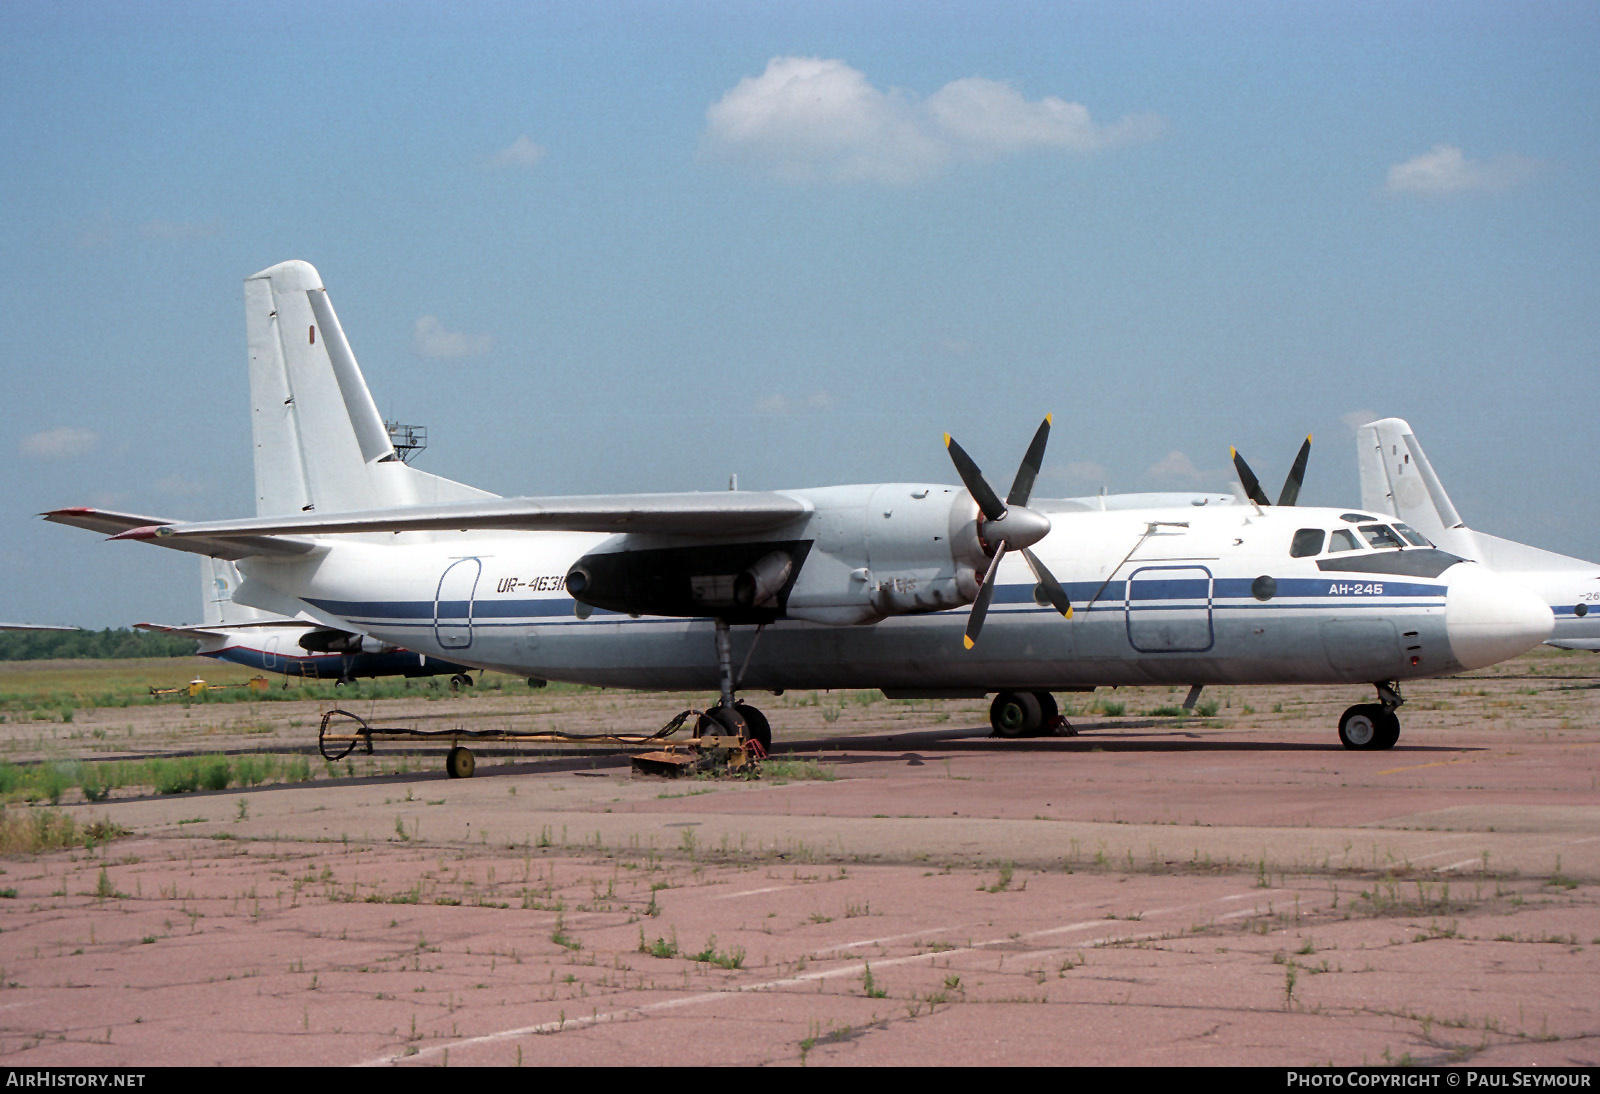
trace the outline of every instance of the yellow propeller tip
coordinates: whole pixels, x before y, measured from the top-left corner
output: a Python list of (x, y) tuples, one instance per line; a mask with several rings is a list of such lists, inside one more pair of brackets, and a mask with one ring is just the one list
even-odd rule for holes
[(951, 436), (948, 432), (944, 432), (943, 437), (945, 446), (948, 448), (951, 442)]
[(1230, 446), (1230, 458), (1233, 458), (1237, 456), (1237, 451), (1234, 446)]
[(1047, 413), (1045, 421), (1050, 424), (1053, 424), (1053, 413)]
[(974, 646), (974, 640), (968, 636), (963, 635), (963, 640), (964, 648), (968, 650), (972, 649)]
[(1068, 619), (1070, 620), (1073, 616), (1073, 609), (1069, 607), (1064, 614), (1064, 618)]

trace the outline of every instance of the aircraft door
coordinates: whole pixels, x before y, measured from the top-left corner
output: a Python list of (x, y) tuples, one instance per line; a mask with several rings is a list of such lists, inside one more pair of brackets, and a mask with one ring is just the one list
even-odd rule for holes
[(1203, 652), (1211, 649), (1214, 641), (1212, 613), (1213, 576), (1207, 568), (1199, 566), (1151, 566), (1134, 570), (1127, 583), (1126, 619), (1129, 642), (1139, 652)]
[(475, 557), (456, 560), (443, 572), (437, 589), (434, 610), (434, 626), (436, 639), (444, 649), (468, 649), (472, 643), (472, 615), (476, 585), (481, 573), (481, 561)]
[(274, 635), (266, 638), (262, 653), (262, 667), (267, 671), (278, 671), (280, 636)]

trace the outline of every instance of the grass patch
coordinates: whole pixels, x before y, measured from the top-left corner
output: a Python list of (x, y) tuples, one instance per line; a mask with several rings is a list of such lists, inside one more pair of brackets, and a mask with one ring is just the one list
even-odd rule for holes
[(836, 768), (832, 765), (824, 765), (815, 760), (783, 759), (769, 759), (761, 762), (758, 776), (776, 781), (834, 781), (838, 778)]

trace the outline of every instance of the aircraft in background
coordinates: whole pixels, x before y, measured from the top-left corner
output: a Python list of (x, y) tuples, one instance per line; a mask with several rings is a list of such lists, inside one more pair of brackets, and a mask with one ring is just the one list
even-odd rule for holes
[(256, 465), (257, 518), (193, 524), (78, 507), (44, 514), (48, 520), (237, 562), (244, 577), (234, 601), (480, 667), (594, 685), (719, 693), (704, 723), (770, 743), (767, 719), (737, 692), (876, 687), (891, 697), (994, 697), (990, 722), (1005, 737), (1040, 732), (1056, 713), (1052, 692), (1127, 684), (1188, 685), (1272, 683), (1372, 684), (1380, 700), (1346, 710), (1338, 731), (1346, 748), (1389, 748), (1399, 736), (1400, 681), (1489, 665), (1544, 641), (1551, 629), (1550, 608), (1520, 587), (1440, 549), (1408, 549), (1382, 518), (1346, 510), (1242, 505), (1118, 508), (1103, 500), (1032, 500), (1051, 425), (1041, 424), (1003, 501), (959, 444), (945, 438), (962, 485), (890, 483), (772, 491), (503, 498), (413, 470), (398, 459), (315, 268), (288, 261), (245, 280)]
[(1388, 418), (1363, 425), (1358, 431), (1357, 444), (1363, 505), (1371, 509), (1393, 513), (1446, 551), (1481, 562), (1501, 574), (1525, 584), (1551, 607), (1555, 624), (1546, 644), (1561, 648), (1600, 651), (1600, 565), (1497, 537), (1469, 528), (1452, 503), (1409, 424), (1401, 418)]
[(467, 666), (404, 649), (359, 633), (331, 628), (311, 620), (288, 618), (235, 603), (232, 595), (241, 580), (237, 567), (230, 561), (203, 556), (201, 563), (202, 625), (174, 626), (145, 623), (135, 624), (140, 629), (192, 637), (199, 641), (198, 654), (264, 671), (315, 679), (331, 679), (340, 684), (362, 677), (404, 676), (410, 678), (450, 674), (452, 687), (465, 687), (473, 683)]

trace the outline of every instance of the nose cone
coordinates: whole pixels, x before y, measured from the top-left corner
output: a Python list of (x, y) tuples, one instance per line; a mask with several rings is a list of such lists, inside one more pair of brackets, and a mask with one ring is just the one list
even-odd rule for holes
[(1468, 669), (1485, 667), (1513, 657), (1543, 642), (1551, 633), (1555, 621), (1549, 605), (1526, 588), (1476, 564), (1464, 563), (1451, 567), (1447, 574), (1449, 583), (1446, 601), (1446, 626), (1448, 641), (1456, 660)]

